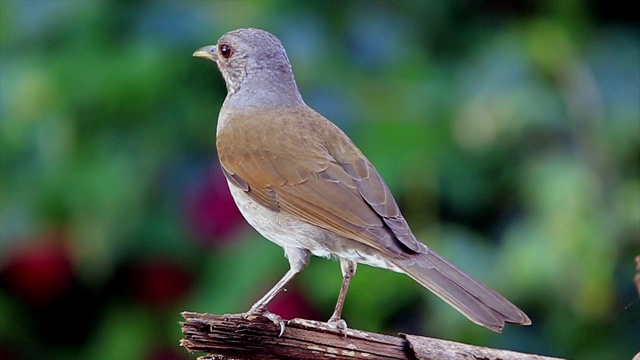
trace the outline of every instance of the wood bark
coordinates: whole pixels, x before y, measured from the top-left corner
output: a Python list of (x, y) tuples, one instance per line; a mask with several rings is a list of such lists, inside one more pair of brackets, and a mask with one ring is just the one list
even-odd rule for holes
[(198, 360), (221, 359), (391, 359), (416, 360), (436, 359), (449, 360), (459, 359), (472, 360), (523, 360), (550, 360), (555, 358), (476, 346), (425, 337), (402, 334), (395, 336), (386, 335), (350, 329), (343, 331), (334, 328), (326, 323), (301, 319), (288, 320), (284, 334), (279, 337), (280, 329), (270, 320), (260, 316), (243, 317), (239, 315), (218, 315), (183, 312), (184, 321), (182, 325), (183, 338), (180, 344), (190, 352), (205, 353)]

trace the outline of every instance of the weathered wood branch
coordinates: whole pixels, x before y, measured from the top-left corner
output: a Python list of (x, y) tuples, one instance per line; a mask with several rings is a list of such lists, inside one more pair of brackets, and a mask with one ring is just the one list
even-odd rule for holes
[(325, 323), (301, 319), (290, 320), (283, 335), (279, 337), (279, 328), (266, 318), (258, 316), (244, 317), (237, 315), (217, 315), (182, 312), (185, 322), (181, 323), (184, 336), (180, 344), (190, 352), (207, 353), (198, 360), (221, 359), (363, 359), (389, 359), (418, 360), (434, 359), (451, 360), (455, 359), (510, 360), (550, 360), (555, 358), (476, 346), (431, 338), (402, 334), (398, 337), (350, 329), (345, 334)]

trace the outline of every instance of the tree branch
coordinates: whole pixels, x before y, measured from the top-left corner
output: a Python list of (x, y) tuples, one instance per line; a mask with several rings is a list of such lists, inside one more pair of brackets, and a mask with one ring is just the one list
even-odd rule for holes
[(322, 322), (300, 319), (290, 320), (282, 337), (278, 337), (279, 329), (274, 323), (264, 317), (252, 316), (245, 318), (239, 315), (217, 315), (182, 312), (185, 322), (181, 323), (183, 335), (180, 345), (184, 347), (190, 352), (199, 352), (208, 354), (198, 358), (199, 360), (220, 359), (340, 359), (392, 359), (415, 360), (437, 359), (448, 360), (458, 359), (507, 360), (550, 360), (554, 358), (481, 347), (424, 337), (402, 334), (398, 337), (348, 329), (346, 335)]

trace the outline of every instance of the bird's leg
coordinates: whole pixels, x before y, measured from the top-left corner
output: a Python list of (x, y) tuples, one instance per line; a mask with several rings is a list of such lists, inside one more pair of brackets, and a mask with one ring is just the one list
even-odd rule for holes
[(328, 322), (331, 325), (335, 326), (346, 334), (347, 324), (341, 317), (342, 312), (346, 296), (350, 282), (356, 271), (357, 263), (352, 261), (341, 258), (340, 261), (341, 269), (343, 276), (343, 280), (333, 315), (331, 317)]
[(290, 268), (280, 280), (261, 298), (253, 305), (249, 311), (243, 314), (243, 316), (257, 315), (261, 315), (266, 317), (280, 327), (280, 332), (279, 336), (283, 335), (285, 328), (285, 324), (281, 317), (268, 311), (266, 307), (294, 276), (303, 270), (307, 266), (310, 261), (310, 252), (306, 250), (297, 248), (284, 248), (285, 254), (290, 264)]

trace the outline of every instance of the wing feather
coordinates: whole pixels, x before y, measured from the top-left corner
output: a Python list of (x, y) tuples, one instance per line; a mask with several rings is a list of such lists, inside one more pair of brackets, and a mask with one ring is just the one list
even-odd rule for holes
[[(234, 124), (232, 132), (224, 129), (218, 132), (218, 149), (225, 174), (231, 184), (242, 189), (257, 202), (275, 211), (285, 211), (304, 221), (391, 254), (398, 255), (420, 252), (419, 244), (411, 232), (390, 191), (374, 167), (341, 130), (315, 112), (303, 114), (298, 112), (295, 119), (306, 121), (303, 125), (314, 129), (306, 134), (310, 138), (303, 138), (301, 134), (291, 131), (297, 127), (288, 124), (272, 125), (270, 129), (264, 128), (268, 121), (260, 121), (261, 114), (232, 120)], [(281, 147), (266, 141), (264, 135), (273, 128), (285, 129), (281, 135)], [(302, 119), (305, 115), (311, 119)]]

